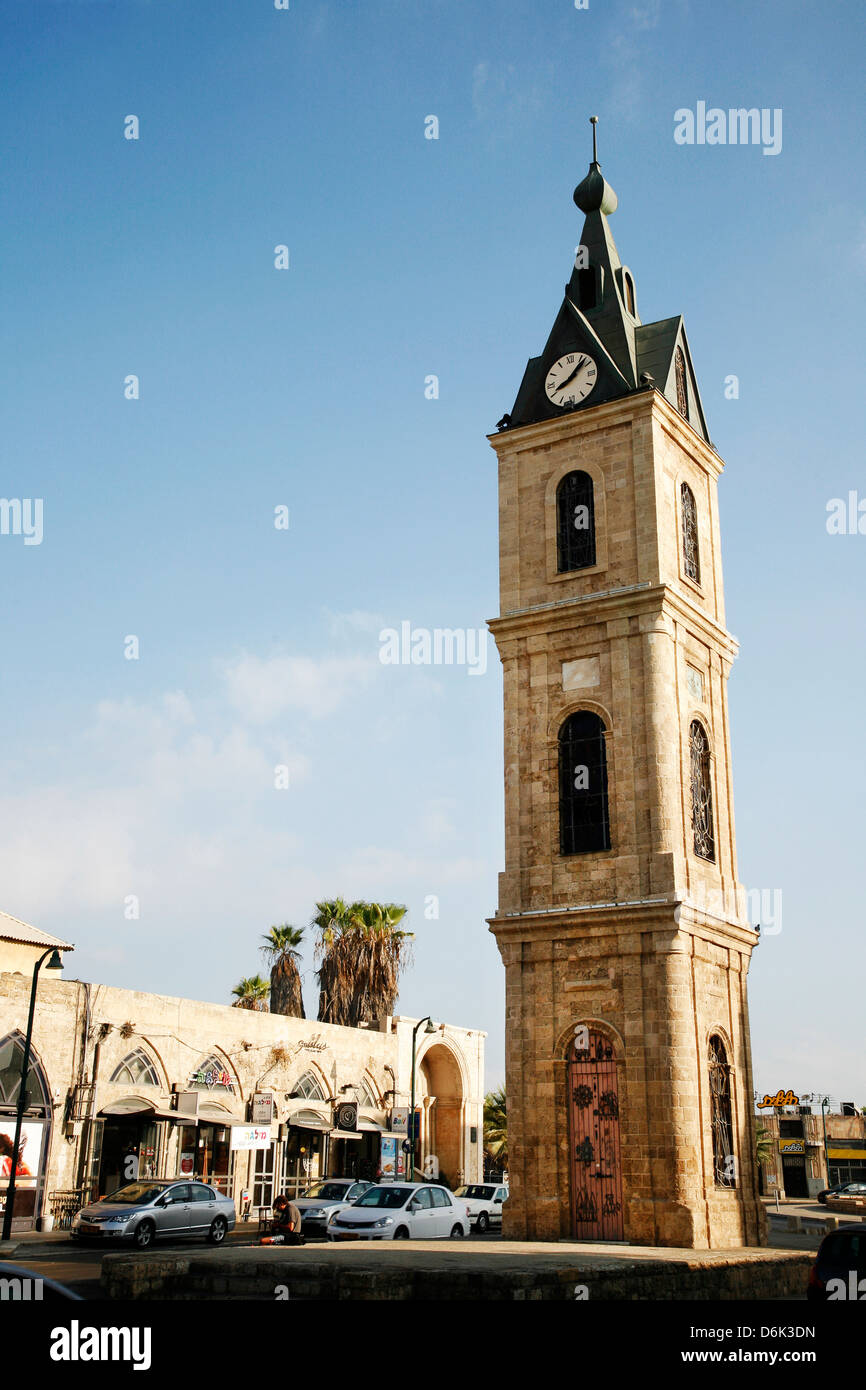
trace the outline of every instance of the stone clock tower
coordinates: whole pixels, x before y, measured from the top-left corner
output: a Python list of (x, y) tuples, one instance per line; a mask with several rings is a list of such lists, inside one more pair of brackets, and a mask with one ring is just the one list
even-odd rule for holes
[(499, 463), (501, 615), (491, 623), (504, 669), (506, 837), (497, 913), (490, 923), (505, 965), (510, 1196), (503, 1231), (510, 1238), (611, 1240), (699, 1248), (762, 1244), (765, 1228), (757, 1181), (746, 979), (756, 935), (747, 922), (737, 874), (726, 688), (737, 645), (725, 627), (717, 491), (722, 462), (710, 443), (682, 317), (642, 323), (633, 276), (620, 261), (607, 220), (618, 200), (600, 172), (594, 134), (593, 163), (573, 197), (586, 218), (573, 271), (544, 352), (529, 362), (513, 408), (490, 439)]

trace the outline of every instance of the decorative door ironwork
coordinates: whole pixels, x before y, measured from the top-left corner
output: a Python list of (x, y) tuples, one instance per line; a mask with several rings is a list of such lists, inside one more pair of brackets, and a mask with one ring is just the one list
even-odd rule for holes
[(577, 1238), (602, 1241), (623, 1239), (623, 1210), (617, 1065), (611, 1043), (600, 1033), (589, 1029), (587, 1047), (583, 1050), (578, 1044), (587, 1041), (586, 1034), (577, 1036), (568, 1060), (568, 1096), (570, 1127), (572, 1233)]

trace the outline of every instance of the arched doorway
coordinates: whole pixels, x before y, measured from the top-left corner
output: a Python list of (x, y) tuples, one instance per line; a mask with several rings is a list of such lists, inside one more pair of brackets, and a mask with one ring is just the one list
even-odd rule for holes
[(41, 1064), (31, 1045), (26, 1092), (26, 1101), (18, 1153), (14, 1155), (14, 1139), (24, 1048), (24, 1036), (16, 1031), (0, 1040), (0, 1212), (5, 1206), (6, 1194), (14, 1160), (16, 1167), (16, 1185), (13, 1214), (13, 1231), (31, 1229), (42, 1212), (52, 1109), (48, 1081)]
[(416, 1156), (416, 1164), (420, 1163), (421, 1173), (431, 1170), (425, 1167), (425, 1161), (432, 1156), (438, 1161), (438, 1173), (455, 1189), (464, 1179), (463, 1115), (464, 1089), (458, 1061), (448, 1046), (437, 1042), (423, 1054), (419, 1068), (419, 1097), (423, 1115), (421, 1134), (422, 1152)]
[(579, 1027), (572, 1042), (568, 1058), (568, 1098), (572, 1233), (576, 1238), (602, 1241), (623, 1239), (623, 1212), (618, 1079), (614, 1047), (609, 1039), (594, 1029)]

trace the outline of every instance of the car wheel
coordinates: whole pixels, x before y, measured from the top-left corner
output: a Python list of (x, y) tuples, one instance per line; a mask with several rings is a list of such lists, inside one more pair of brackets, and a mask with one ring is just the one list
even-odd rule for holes
[(134, 1234), (134, 1242), (137, 1248), (142, 1250), (146, 1250), (152, 1245), (155, 1235), (155, 1226), (153, 1222), (149, 1220), (143, 1220), (136, 1228)]
[(464, 1234), (463, 1227), (459, 1224), (455, 1224), (452, 1228), (450, 1235), (451, 1239), (463, 1238)]
[(478, 1233), (483, 1233), (488, 1230), (490, 1223), (489, 1218), (486, 1212), (481, 1212), (477, 1219), (476, 1225)]
[(227, 1223), (224, 1217), (218, 1216), (213, 1221), (210, 1227), (207, 1238), (210, 1243), (217, 1245), (221, 1244), (225, 1239), (227, 1232)]
[(404, 1226), (400, 1226), (394, 1233), (393, 1240), (403, 1239), (409, 1239), (409, 1230)]

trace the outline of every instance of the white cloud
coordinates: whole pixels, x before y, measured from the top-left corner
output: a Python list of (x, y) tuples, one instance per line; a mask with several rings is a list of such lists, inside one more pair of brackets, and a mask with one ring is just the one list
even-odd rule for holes
[(223, 667), (222, 674), (230, 704), (253, 723), (268, 723), (289, 710), (296, 709), (316, 719), (333, 713), (347, 697), (373, 677), (379, 666), (375, 659), (358, 657), (314, 659), (306, 657), (278, 656), (263, 658), (244, 653), (238, 660)]

